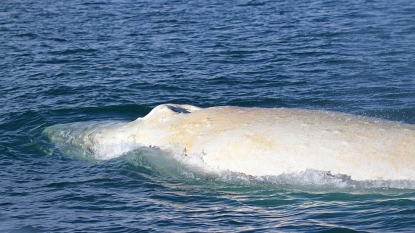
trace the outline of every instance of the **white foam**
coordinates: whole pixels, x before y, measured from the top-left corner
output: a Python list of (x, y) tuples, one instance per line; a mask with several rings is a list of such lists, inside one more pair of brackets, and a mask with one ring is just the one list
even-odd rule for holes
[(93, 152), (93, 156), (95, 159), (102, 160), (108, 160), (120, 157), (121, 156), (128, 152), (135, 150), (141, 147), (143, 147), (138, 144), (132, 143), (120, 143), (116, 144), (104, 144), (106, 145), (95, 144), (92, 148)]

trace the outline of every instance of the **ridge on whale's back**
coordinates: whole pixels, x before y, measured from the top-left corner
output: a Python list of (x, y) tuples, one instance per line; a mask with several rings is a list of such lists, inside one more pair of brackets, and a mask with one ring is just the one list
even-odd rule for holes
[[(68, 138), (65, 143), (74, 144), (98, 154), (113, 153), (117, 151), (121, 154), (137, 146), (156, 147), (174, 154), (199, 158), (207, 168), (218, 170), (226, 170), (256, 176), (276, 176), (286, 173), (301, 172), (312, 169), (349, 176), (355, 180), (413, 180), (415, 176), (415, 126), (411, 125), (340, 113), (297, 109), (275, 108), (248, 108), (224, 106), (203, 109), (189, 105), (164, 104), (156, 107), (146, 116), (129, 123), (97, 123), (93, 126), (85, 124), (81, 130), (77, 129), (60, 135)], [(56, 141), (56, 133), (52, 133), (51, 139)], [(44, 131), (51, 132), (53, 127)]]

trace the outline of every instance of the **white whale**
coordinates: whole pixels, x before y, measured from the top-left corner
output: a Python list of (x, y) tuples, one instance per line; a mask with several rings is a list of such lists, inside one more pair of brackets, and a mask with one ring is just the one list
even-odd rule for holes
[(157, 147), (172, 153), (197, 157), (209, 168), (242, 173), (254, 176), (276, 176), (286, 173), (302, 172), (311, 169), (326, 171), (334, 175), (339, 174), (350, 176), (353, 180), (415, 180), (415, 126), (371, 118), (340, 113), (322, 111), (278, 108), (279, 109), (231, 107), (227, 106), (202, 109), (191, 105), (164, 104), (156, 107), (147, 115), (132, 122), (110, 126), (92, 130), (76, 140), (68, 140), (67, 143), (76, 143), (93, 151), (98, 146), (110, 150), (113, 146), (131, 143), (149, 147)]

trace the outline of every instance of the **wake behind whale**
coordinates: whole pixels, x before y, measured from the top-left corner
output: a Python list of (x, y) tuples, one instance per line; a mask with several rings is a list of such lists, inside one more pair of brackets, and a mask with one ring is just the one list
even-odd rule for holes
[(340, 113), (307, 110), (224, 107), (217, 107), (202, 109), (193, 106), (167, 104), (158, 106), (147, 115), (132, 122), (114, 122), (76, 123), (52, 126), (45, 129), (45, 134), (65, 153), (83, 154), (87, 157), (99, 159), (111, 159), (138, 148), (151, 148), (166, 152), (180, 163), (198, 167), (211, 171), (227, 171), (255, 177), (273, 177), (291, 174), (303, 174), (310, 170), (319, 171), (333, 177), (349, 177), (353, 180), (415, 180), (415, 126)]

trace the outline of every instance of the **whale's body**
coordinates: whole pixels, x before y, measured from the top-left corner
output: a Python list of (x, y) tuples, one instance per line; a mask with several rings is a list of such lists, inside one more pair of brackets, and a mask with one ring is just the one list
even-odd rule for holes
[(325, 171), (335, 174), (345, 174), (356, 180), (415, 180), (415, 126), (411, 125), (346, 114), (320, 111), (280, 108), (276, 109), (231, 107), (215, 107), (203, 109), (188, 105), (168, 104), (157, 106), (146, 116), (131, 122), (88, 132), (81, 139), (70, 141), (92, 150), (98, 145), (107, 148), (124, 143), (134, 143), (149, 147), (157, 147), (172, 153), (199, 157), (207, 167), (258, 176), (276, 176), (286, 173), (300, 172), (310, 169)]

